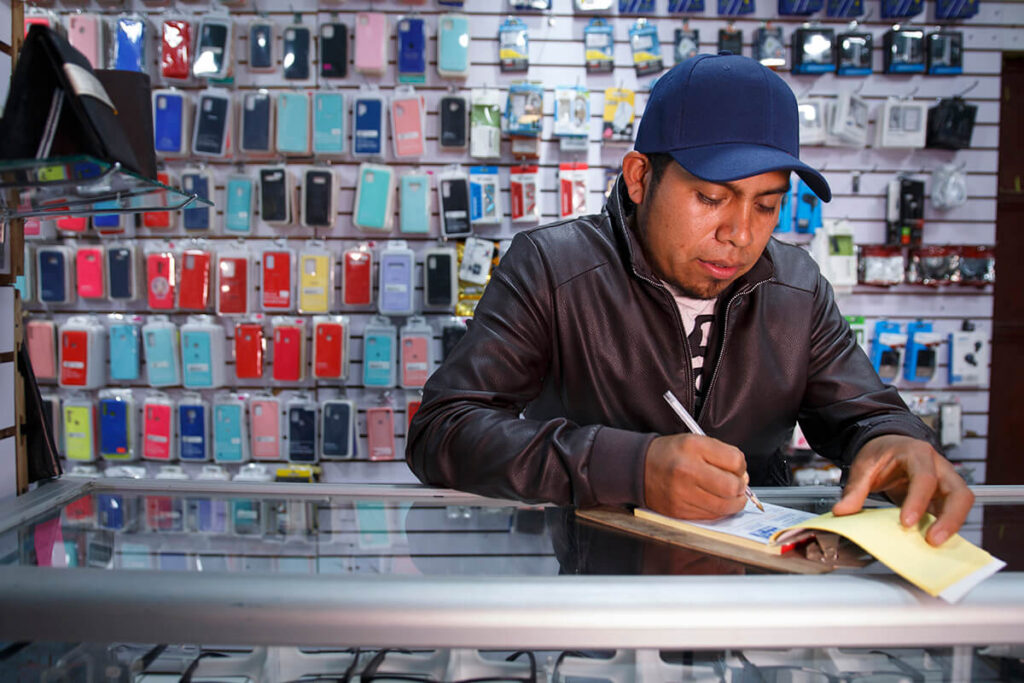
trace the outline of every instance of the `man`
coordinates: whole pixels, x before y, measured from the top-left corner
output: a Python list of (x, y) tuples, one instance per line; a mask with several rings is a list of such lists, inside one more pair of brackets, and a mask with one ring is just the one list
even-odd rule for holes
[[(911, 526), (929, 508), (939, 516), (926, 538), (937, 546), (961, 526), (974, 499), (968, 488), (932, 445), (933, 434), (877, 376), (835, 304), (831, 288), (804, 250), (770, 239), (793, 171), (825, 202), (832, 194), (821, 174), (799, 161), (797, 104), (793, 93), (781, 78), (750, 58), (724, 54), (695, 56), (666, 73), (652, 89), (634, 149), (623, 158), (622, 173), (603, 213), (520, 232), (493, 275), (466, 335), (426, 385), (423, 402), (410, 427), (406, 459), (421, 481), (491, 496), (579, 505), (635, 505), (680, 518), (705, 519), (734, 514), (745, 506), (744, 485), (786, 485), (791, 480), (781, 451), (797, 419), (815, 451), (849, 469), (844, 497), (833, 507), (836, 515), (857, 512), (870, 492), (883, 492), (902, 504), (901, 522)], [(709, 436), (689, 435), (661, 396), (671, 389)]]

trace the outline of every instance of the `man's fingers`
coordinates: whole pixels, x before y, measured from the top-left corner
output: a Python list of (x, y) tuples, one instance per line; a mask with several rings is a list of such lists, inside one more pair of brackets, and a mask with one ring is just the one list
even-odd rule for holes
[(962, 480), (955, 480), (950, 490), (946, 495), (936, 521), (927, 531), (926, 539), (932, 546), (939, 546), (961, 527), (974, 503), (974, 494), (963, 484)]
[(833, 514), (837, 516), (849, 515), (860, 511), (872, 488), (872, 472), (868, 467), (859, 467), (856, 462), (851, 468), (849, 477), (842, 497), (832, 508)]
[(903, 526), (908, 527), (915, 525), (927, 509), (938, 487), (938, 478), (931, 465), (923, 466), (918, 462), (912, 460), (908, 465), (908, 471), (909, 481), (906, 495), (901, 505), (900, 521)]
[(735, 447), (708, 437), (702, 444), (701, 454), (707, 463), (719, 469), (741, 476), (746, 472), (746, 460), (742, 451)]

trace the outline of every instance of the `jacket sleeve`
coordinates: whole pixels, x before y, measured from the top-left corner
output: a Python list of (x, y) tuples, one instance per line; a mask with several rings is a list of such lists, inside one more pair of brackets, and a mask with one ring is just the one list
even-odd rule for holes
[(410, 468), (422, 482), (495, 497), (579, 505), (643, 503), (643, 464), (647, 446), (655, 436), (597, 425), (580, 426), (565, 418), (542, 420), (525, 419), (522, 414), (526, 405), (539, 395), (552, 370), (557, 331), (554, 324), (555, 289), (543, 256), (528, 233), (519, 234), (491, 277), (466, 334), (424, 387), (423, 401), (409, 428), (405, 454)]
[(867, 356), (857, 342), (847, 322), (840, 312), (831, 287), (825, 278), (819, 274), (813, 304), (807, 384), (799, 416), (801, 428), (815, 451), (845, 468), (850, 465), (858, 452), (870, 439), (887, 434), (899, 434), (927, 441), (940, 450), (934, 432), (909, 410), (894, 387), (882, 383)]

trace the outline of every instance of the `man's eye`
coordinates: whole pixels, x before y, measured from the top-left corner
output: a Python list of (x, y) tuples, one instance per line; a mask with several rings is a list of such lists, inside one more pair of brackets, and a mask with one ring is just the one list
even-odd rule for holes
[(779, 207), (775, 206), (769, 206), (757, 204), (757, 209), (761, 212), (767, 214), (771, 214)]
[(713, 198), (698, 192), (698, 196), (700, 201), (705, 204), (711, 206), (715, 206), (721, 203), (720, 199)]

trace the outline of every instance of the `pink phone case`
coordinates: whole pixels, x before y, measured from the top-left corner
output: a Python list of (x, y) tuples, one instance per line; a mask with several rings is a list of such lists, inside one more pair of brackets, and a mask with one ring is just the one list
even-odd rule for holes
[(253, 459), (274, 460), (282, 459), (280, 449), (280, 406), (276, 400), (262, 399), (253, 399), (250, 404), (251, 422), (251, 453)]
[(72, 14), (68, 20), (68, 40), (70, 44), (82, 53), (86, 57), (93, 69), (100, 69), (104, 68), (102, 46), (102, 37), (100, 21), (96, 15), (88, 14)]
[(55, 326), (52, 321), (32, 320), (26, 323), (26, 332), (29, 356), (34, 373), (37, 379), (51, 380), (57, 378), (57, 365), (55, 341)]
[(76, 253), (76, 275), (78, 296), (84, 298), (101, 298), (105, 297), (104, 274), (104, 254), (102, 248), (82, 247)]
[(171, 429), (172, 409), (169, 405), (155, 404), (146, 404), (144, 411), (143, 457), (147, 459), (160, 460), (170, 460), (172, 435)]
[(386, 59), (382, 59), (383, 52), (380, 47), (383, 42), (388, 42), (387, 29), (387, 17), (383, 14), (372, 12), (359, 12), (356, 17), (355, 40), (355, 51), (354, 66), (357, 71), (383, 71), (386, 67)]
[(427, 346), (427, 340), (422, 337), (409, 337), (402, 340), (402, 385), (406, 387), (422, 387), (425, 383), (429, 374)]
[(404, 157), (413, 156), (422, 156), (424, 152), (424, 138), (422, 128), (422, 102), (419, 96), (397, 99), (392, 102), (392, 114), (396, 156)]
[(385, 405), (366, 409), (367, 427), (367, 443), (370, 456), (370, 460), (393, 460), (395, 456), (394, 421), (393, 410)]

